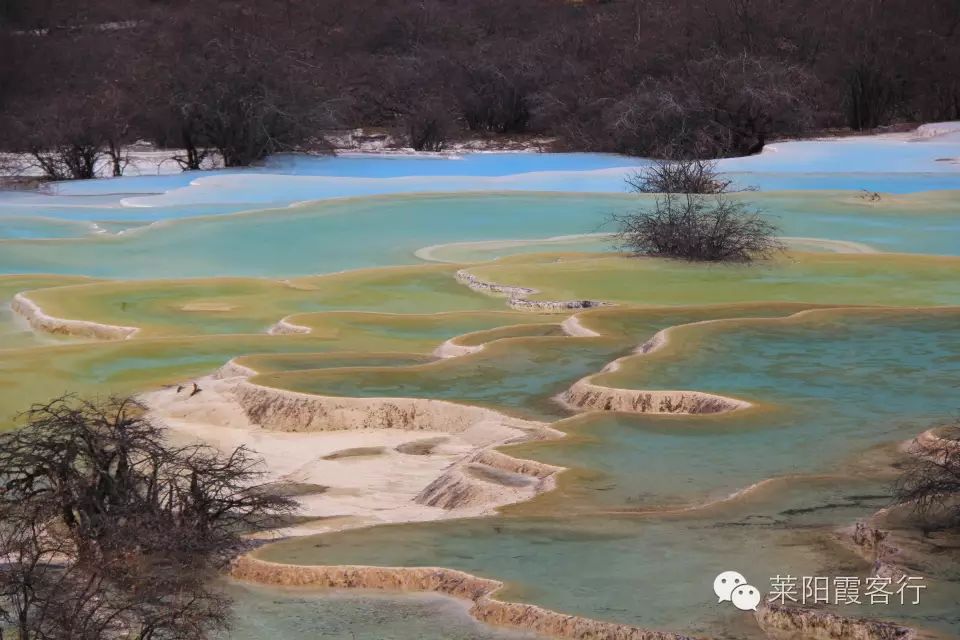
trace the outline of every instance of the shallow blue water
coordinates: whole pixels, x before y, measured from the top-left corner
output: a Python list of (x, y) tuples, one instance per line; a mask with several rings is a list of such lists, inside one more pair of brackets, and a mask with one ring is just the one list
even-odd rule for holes
[[(42, 240), (27, 238), (0, 241), (0, 273), (55, 273), (132, 278), (181, 277), (232, 275), (279, 277), (420, 262), (414, 252), (429, 245), (473, 241), (538, 238), (612, 230), (610, 215), (634, 210), (637, 200), (622, 195), (550, 194), (517, 194), (511, 195), (445, 195), (335, 201), (233, 216), (215, 216), (162, 223), (117, 235), (96, 234), (74, 239)], [(901, 214), (855, 210), (838, 201), (818, 201), (816, 205), (805, 205), (803, 198), (774, 198), (768, 202), (759, 193), (755, 201), (781, 228), (782, 234), (864, 242), (880, 250), (955, 255), (960, 251), (960, 204), (956, 214), (945, 212)], [(612, 249), (610, 241), (594, 239), (589, 248), (602, 251)]]
[[(55, 183), (42, 192), (0, 192), (0, 213), (81, 218), (75, 207), (90, 207), (87, 219), (161, 219), (284, 205), (309, 200), (383, 194), (471, 191), (542, 191), (623, 193), (624, 177), (649, 161), (612, 154), (578, 153), (469, 153), (453, 155), (371, 155), (307, 156), (281, 155), (268, 159), (263, 166), (156, 176), (141, 176)], [(879, 137), (774, 143), (757, 156), (721, 160), (717, 165), (740, 186), (756, 186), (763, 190), (858, 189), (894, 193), (960, 188), (960, 142), (949, 139), (910, 142), (908, 137)]]

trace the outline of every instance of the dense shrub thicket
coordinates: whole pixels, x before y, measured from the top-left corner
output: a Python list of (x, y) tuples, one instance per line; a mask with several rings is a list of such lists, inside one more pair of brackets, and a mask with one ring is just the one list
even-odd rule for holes
[(649, 155), (695, 149), (711, 157), (757, 152), (772, 137), (832, 128), (868, 129), (900, 121), (960, 119), (960, 5), (954, 0), (607, 0), (599, 2), (560, 0), (255, 0), (0, 0), (0, 149), (31, 153), (51, 176), (89, 177), (91, 158), (108, 158), (115, 173), (123, 172), (123, 145), (142, 139), (187, 150), (180, 162), (187, 168), (198, 167), (208, 149), (218, 151), (227, 165), (243, 165), (280, 150), (324, 148), (324, 132), (334, 128), (383, 128), (416, 148), (438, 150), (457, 137), (534, 134), (557, 137), (562, 148)]

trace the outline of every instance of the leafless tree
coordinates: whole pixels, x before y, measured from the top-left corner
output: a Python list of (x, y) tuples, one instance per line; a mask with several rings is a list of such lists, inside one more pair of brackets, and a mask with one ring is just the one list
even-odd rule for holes
[(24, 426), (0, 438), (0, 620), (16, 628), (20, 640), (63, 638), (96, 640), (123, 636), (143, 640), (180, 640), (203, 638), (225, 625), (229, 601), (210, 584), (213, 576), (239, 544), (242, 533), (274, 524), (294, 507), (292, 502), (260, 482), (259, 461), (243, 447), (225, 455), (201, 444), (174, 448), (165, 441), (162, 429), (144, 416), (144, 408), (130, 399), (113, 398), (96, 403), (65, 397), (31, 408), (22, 418)]

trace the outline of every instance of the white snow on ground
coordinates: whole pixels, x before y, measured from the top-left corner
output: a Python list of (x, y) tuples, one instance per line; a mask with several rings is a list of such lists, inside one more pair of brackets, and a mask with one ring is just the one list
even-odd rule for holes
[[(123, 168), (124, 177), (153, 176), (179, 174), (183, 171), (181, 165), (173, 158), (183, 155), (183, 150), (167, 149), (160, 150), (141, 147), (133, 147), (125, 151), (126, 156)], [(5, 173), (28, 177), (41, 177), (43, 173), (30, 156), (5, 153), (0, 153), (0, 167), (8, 168), (6, 172), (0, 171), (0, 177)], [(96, 165), (97, 177), (106, 178), (112, 177), (112, 165), (108, 157), (102, 157)], [(213, 169), (223, 166), (218, 154), (213, 153), (204, 160), (204, 169)]]
[(930, 123), (919, 126), (913, 133), (916, 139), (935, 139), (941, 142), (955, 142), (960, 141), (960, 121), (954, 121), (950, 122)]

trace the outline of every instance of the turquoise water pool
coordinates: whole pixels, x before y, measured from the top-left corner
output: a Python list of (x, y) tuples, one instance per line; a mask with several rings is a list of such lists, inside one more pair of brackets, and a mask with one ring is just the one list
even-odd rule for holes
[[(262, 550), (265, 557), (286, 562), (449, 566), (508, 581), (505, 597), (602, 619), (737, 640), (761, 638), (750, 616), (716, 604), (709, 582), (718, 571), (735, 567), (763, 586), (772, 575), (866, 575), (870, 567), (835, 542), (833, 531), (888, 504), (889, 478), (878, 474), (875, 462), (889, 460), (892, 445), (955, 413), (960, 377), (960, 318), (956, 313), (873, 312), (837, 319), (813, 316), (803, 322), (732, 327), (682, 349), (611, 377), (620, 387), (701, 389), (756, 401), (757, 409), (711, 417), (603, 415), (573, 417), (550, 398), (668, 325), (708, 318), (787, 314), (775, 308), (652, 311), (645, 320), (596, 316), (595, 323), (608, 337), (576, 340), (552, 335), (501, 342), (476, 355), (431, 365), (422, 356), (305, 355), (336, 348), (319, 340), (207, 335), (225, 332), (261, 332), (288, 312), (363, 309), (410, 313), (503, 307), (503, 301), (478, 295), (453, 282), (451, 271), (362, 290), (323, 291), (255, 316), (184, 313), (178, 294), (134, 287), (118, 299), (132, 324), (150, 320), (191, 338), (39, 348), (37, 337), (0, 309), (0, 367), (12, 382), (4, 402), (24, 401), (20, 383), (47, 390), (129, 390), (211, 372), (232, 356), (267, 352), (265, 382), (310, 391), (358, 396), (409, 395), (475, 403), (558, 423), (569, 439), (520, 447), (519, 454), (570, 467), (556, 491), (492, 518), (376, 528), (282, 543)], [(0, 273), (60, 273), (129, 279), (243, 275), (273, 278), (418, 263), (425, 259), (481, 261), (513, 253), (546, 250), (609, 250), (602, 234), (609, 216), (638, 206), (623, 188), (623, 177), (642, 161), (602, 154), (471, 154), (455, 157), (276, 157), (260, 168), (57, 184), (45, 193), (0, 193)], [(960, 189), (959, 142), (882, 137), (856, 140), (776, 143), (759, 156), (721, 161), (720, 167), (740, 185), (757, 185), (762, 191), (745, 194), (789, 236), (846, 241), (881, 251), (960, 255), (960, 199), (944, 189)], [(232, 637), (502, 640), (525, 638), (484, 627), (467, 618), (462, 605), (435, 597), (316, 593), (231, 585), (237, 600)], [(891, 618), (958, 636), (958, 582), (932, 580), (923, 607), (840, 611), (847, 614)], [(446, 339), (451, 334), (436, 327), (371, 328), (371, 338)], [(217, 297), (219, 284), (192, 284), (190, 301)], [(730, 494), (772, 477), (776, 480), (729, 502)], [(884, 192), (879, 202), (859, 197), (860, 189)], [(579, 236), (553, 245), (531, 242), (566, 235)], [(717, 500), (708, 510), (678, 511)]]
[[(736, 611), (715, 605), (709, 586), (713, 575), (728, 567), (742, 567), (766, 588), (775, 574), (830, 575), (865, 574), (870, 568), (832, 542), (831, 530), (872, 513), (889, 502), (889, 479), (868, 463), (878, 445), (907, 439), (956, 411), (956, 391), (946, 380), (960, 381), (960, 314), (868, 313), (853, 317), (804, 322), (732, 329), (679, 358), (657, 362), (633, 381), (654, 388), (688, 388), (735, 394), (770, 405), (768, 410), (735, 412), (719, 417), (605, 417), (571, 429), (583, 439), (523, 447), (523, 454), (586, 471), (586, 481), (571, 480), (556, 503), (568, 515), (537, 515), (537, 501), (499, 518), (438, 524), (384, 527), (279, 543), (261, 551), (265, 559), (302, 564), (370, 564), (392, 566), (447, 566), (510, 581), (509, 596), (571, 613), (693, 633), (722, 631), (718, 637), (756, 637)], [(960, 629), (949, 606), (960, 594), (960, 584), (940, 583), (925, 607), (892, 611), (859, 611), (855, 614), (899, 618), (956, 633)], [(667, 515), (663, 510), (719, 498), (766, 478), (785, 478), (772, 491), (761, 490), (711, 508)]]
[[(463, 242), (512, 239), (527, 240), (556, 236), (613, 231), (609, 215), (626, 213), (637, 207), (637, 199), (621, 194), (567, 194), (463, 195), (359, 199), (229, 216), (214, 216), (167, 222), (118, 234), (95, 234), (80, 238), (42, 240), (25, 238), (0, 240), (0, 273), (59, 273), (131, 278), (186, 277), (237, 275), (278, 277), (420, 262), (415, 253), (427, 246)], [(783, 235), (861, 242), (878, 250), (953, 255), (960, 254), (960, 206), (938, 201), (926, 209), (906, 203), (890, 211), (850, 203), (851, 195), (818, 198), (813, 206), (803, 198), (758, 194), (749, 197), (780, 227)], [(519, 251), (556, 250), (557, 246), (515, 246), (486, 253), (448, 251), (445, 260), (485, 259)], [(612, 243), (602, 239), (575, 241), (558, 249), (612, 250)]]
[(319, 638), (349, 638), (353, 640), (404, 640), (414, 638), (418, 640), (537, 640), (538, 636), (495, 629), (479, 624), (468, 615), (463, 604), (444, 597), (411, 594), (400, 597), (374, 593), (328, 592), (323, 594), (308, 590), (271, 588), (229, 582), (227, 592), (236, 602), (229, 633), (224, 636), (233, 640), (262, 640), (267, 637), (288, 640), (315, 640)]

